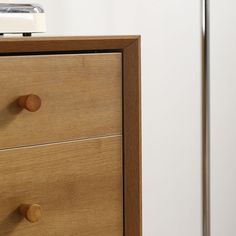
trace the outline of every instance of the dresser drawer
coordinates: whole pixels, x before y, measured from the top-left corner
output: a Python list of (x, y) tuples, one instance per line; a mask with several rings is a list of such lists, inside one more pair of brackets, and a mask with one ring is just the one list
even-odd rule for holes
[[(89, 236), (123, 236), (123, 207), (122, 148), (120, 135), (115, 137), (92, 139), (88, 140), (34, 147), (22, 148), (5, 151), (0, 151), (0, 201), (1, 205), (0, 218), (0, 235), (23, 236)], [(34, 223), (28, 222), (24, 217), (19, 214), (19, 206), (22, 204), (39, 204), (42, 209), (42, 218), (38, 221)]]
[[(0, 98), (0, 149), (12, 147), (23, 146), (92, 137), (121, 134), (122, 120), (122, 58), (120, 53), (111, 53), (97, 54), (93, 54), (40, 55), (36, 56), (12, 56), (0, 57), (0, 85), (1, 89)], [(18, 101), (19, 97), (31, 94), (36, 94), (41, 100), (42, 104), (40, 109), (35, 112), (29, 112), (28, 110), (19, 108)]]

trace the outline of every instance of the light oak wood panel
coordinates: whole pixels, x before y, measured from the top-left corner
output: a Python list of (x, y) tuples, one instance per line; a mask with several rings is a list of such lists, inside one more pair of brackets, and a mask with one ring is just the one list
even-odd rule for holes
[[(0, 235), (9, 236), (88, 236), (123, 236), (123, 209), (122, 146), (122, 136), (111, 137), (69, 142), (65, 143), (22, 148), (0, 151), (0, 217)], [(42, 208), (42, 217), (37, 223), (30, 223), (19, 214), (17, 208), (22, 204), (39, 204)]]
[[(12, 56), (0, 57), (0, 85), (1, 89), (0, 98), (0, 149), (12, 147), (62, 141), (88, 137), (94, 137), (115, 134), (121, 134), (122, 120), (122, 57), (120, 53), (108, 53), (104, 54), (43, 55), (37, 56)], [(41, 98), (42, 104), (40, 110), (34, 113), (18, 108), (16, 101), (18, 97), (30, 94), (35, 94)]]

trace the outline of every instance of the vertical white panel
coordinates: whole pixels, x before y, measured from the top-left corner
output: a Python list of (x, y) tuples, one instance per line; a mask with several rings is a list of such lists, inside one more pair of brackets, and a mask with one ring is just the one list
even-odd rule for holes
[(152, 236), (156, 235), (167, 236), (202, 236), (201, 213), (201, 115), (200, 103), (201, 99), (200, 84), (201, 78), (200, 67), (201, 59), (200, 54), (201, 50), (200, 25), (200, 1), (184, 0), (170, 0), (142, 2), (139, 7), (139, 25), (143, 38), (142, 52), (143, 80), (143, 138), (144, 206), (144, 236)]
[(211, 226), (212, 236), (236, 236), (236, 26), (236, 1), (232, 0), (213, 0), (210, 5), (211, 21), (210, 25), (211, 29), (211, 37), (210, 41), (211, 55), (211, 104), (211, 222)]
[(201, 236), (202, 229), (201, 192), (201, 74), (201, 39), (200, 0), (88, 0), (84, 1), (80, 0), (37, 0), (43, 4), (48, 12), (49, 34), (85, 35), (136, 34), (142, 34), (142, 99), (143, 113), (143, 198), (144, 236)]

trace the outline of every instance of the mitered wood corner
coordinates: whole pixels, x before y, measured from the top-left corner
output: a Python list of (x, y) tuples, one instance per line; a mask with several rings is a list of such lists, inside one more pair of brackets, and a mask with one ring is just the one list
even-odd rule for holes
[(121, 52), (123, 60), (123, 142), (124, 188), (124, 236), (142, 236), (142, 200), (141, 151), (141, 93), (140, 70), (140, 61), (141, 56), (140, 43), (141, 39), (140, 36), (95, 36), (93, 37), (48, 37), (16, 38), (4, 38), (0, 39), (0, 55), (4, 56), (13, 55), (21, 55), (54, 54), (86, 52)]

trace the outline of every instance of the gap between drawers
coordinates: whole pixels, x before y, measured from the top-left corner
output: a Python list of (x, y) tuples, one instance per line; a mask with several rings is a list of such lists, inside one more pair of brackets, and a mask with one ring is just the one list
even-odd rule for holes
[(113, 134), (100, 136), (88, 137), (84, 137), (76, 139), (70, 139), (62, 141), (57, 141), (53, 142), (43, 143), (29, 145), (25, 145), (12, 147), (4, 148), (0, 149), (0, 152), (9, 151), (13, 150), (30, 148), (41, 147), (55, 145), (70, 143), (74, 143), (80, 141), (82, 142), (83, 141), (93, 140), (102, 139), (118, 137), (122, 137), (122, 133), (116, 133), (118, 134)]

